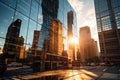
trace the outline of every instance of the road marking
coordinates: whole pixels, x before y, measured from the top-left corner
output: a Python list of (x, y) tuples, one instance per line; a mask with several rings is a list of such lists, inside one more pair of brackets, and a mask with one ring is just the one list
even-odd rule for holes
[(108, 69), (106, 68), (104, 69), (102, 70), (105, 71)]

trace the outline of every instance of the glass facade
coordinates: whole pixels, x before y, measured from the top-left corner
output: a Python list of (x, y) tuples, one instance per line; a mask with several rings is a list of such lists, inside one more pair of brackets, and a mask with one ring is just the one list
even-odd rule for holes
[[(49, 40), (50, 38), (49, 32), (50, 30), (50, 23), (51, 19), (58, 19), (62, 22), (63, 26), (63, 35), (66, 36), (67, 36), (67, 12), (71, 10), (73, 10), (71, 6), (70, 5), (67, 0), (55, 0), (57, 1), (49, 0), (50, 1), (44, 0), (42, 3), (42, 8), (43, 22), (42, 27), (40, 32), (40, 36), (38, 46), (41, 51), (43, 49), (43, 45), (45, 40)], [(74, 11), (74, 16), (76, 20), (76, 18), (75, 13)], [(76, 22), (74, 19), (74, 24), (75, 26)], [(75, 28), (74, 30), (76, 30)]]
[(119, 52), (120, 54), (120, 0), (94, 0), (96, 14), (97, 26), (99, 37), (100, 45), (101, 53), (102, 53), (104, 57), (111, 59), (114, 61), (116, 60), (117, 62), (118, 58), (117, 60), (116, 56), (120, 56)]
[[(42, 34), (41, 32), (48, 32), (49, 30), (49, 26), (45, 24), (48, 23), (49, 23), (48, 17), (50, 18), (49, 14), (47, 13), (48, 16), (44, 16), (42, 8), (42, 0), (4, 0), (0, 0), (0, 11), (1, 9), (0, 18), (0, 47), (2, 50), (5, 43), (6, 36), (8, 29), (8, 28), (10, 24), (18, 19), (20, 19), (22, 21), (20, 31), (19, 37), (22, 36), (23, 36), (24, 40), (24, 45), (26, 50), (30, 48), (32, 45), (33, 40), (34, 30), (40, 30), (40, 33), (41, 34)], [(67, 12), (71, 10), (73, 10), (71, 6), (70, 5), (67, 0), (58, 0), (58, 8), (56, 14), (57, 14), (56, 17), (58, 19), (62, 22), (63, 26), (63, 36), (67, 36)], [(74, 27), (74, 28), (78, 27), (76, 25), (76, 20), (75, 11), (74, 13), (75, 18), (74, 21), (74, 25), (77, 27)], [(41, 37), (49, 36), (43, 34), (44, 35), (40, 35), (40, 41), (41, 39)], [(41, 28), (45, 26), (46, 27), (45, 30)], [(39, 42), (39, 44), (44, 44), (40, 42)], [(55, 7), (56, 6), (53, 6), (53, 10)], [(48, 8), (50, 11), (52, 10)], [(75, 30), (77, 29), (73, 29)], [(43, 0), (44, 1), (46, 0)], [(47, 0), (48, 1), (50, 0)], [(52, 1), (54, 0), (51, 0)], [(52, 6), (52, 3), (51, 4)]]
[(97, 22), (98, 32), (101, 32), (102, 29), (102, 31), (111, 30), (117, 27), (117, 29), (120, 29), (120, 1), (118, 0), (94, 0), (95, 6), (96, 16)]

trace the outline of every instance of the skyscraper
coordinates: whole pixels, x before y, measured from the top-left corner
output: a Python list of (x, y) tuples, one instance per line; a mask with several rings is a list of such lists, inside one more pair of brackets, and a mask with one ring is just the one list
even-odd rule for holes
[(62, 24), (59, 20), (55, 19), (52, 19), (50, 25), (50, 41), (48, 45), (47, 43), (49, 50), (48, 48), (49, 52), (50, 52), (54, 54), (61, 55), (62, 55), (63, 47), (63, 42), (62, 29)]
[(80, 28), (79, 35), (80, 35), (80, 39), (79, 44), (80, 42), (80, 47), (78, 48), (80, 48), (79, 52), (80, 50), (80, 55), (77, 56), (80, 56), (80, 61), (82, 62), (86, 62), (86, 60), (87, 60), (94, 57), (98, 57), (98, 48), (96, 42), (92, 39), (91, 34), (90, 28), (87, 26)]
[(120, 59), (120, 6), (119, 8), (120, 4), (120, 0), (94, 0), (96, 14), (97, 26), (99, 36), (100, 46), (101, 52), (101, 56), (103, 59), (104, 60), (116, 62), (116, 61), (120, 61), (119, 57)]
[(70, 10), (67, 14), (67, 18), (68, 28), (67, 34), (68, 42), (68, 48), (71, 49), (72, 47), (70, 40), (72, 37), (73, 39), (73, 33), (72, 29), (73, 27), (72, 28), (73, 22), (73, 12), (71, 11)]
[[(21, 26), (21, 22), (23, 22), (19, 19), (18, 19), (14, 22), (12, 22), (8, 28), (8, 30), (6, 36), (5, 43), (3, 48), (3, 52), (5, 55), (6, 53), (8, 57), (12, 57), (16, 56), (17, 53), (19, 53), (19, 48), (21, 44), (22, 43), (18, 43), (22, 41), (20, 40), (19, 35)], [(25, 43), (23, 42), (22, 42), (23, 44)]]
[(76, 58), (73, 58), (75, 53), (73, 53), (73, 50), (74, 46), (73, 45), (75, 44), (72, 43), (73, 33), (73, 28), (72, 30), (73, 26), (72, 28), (73, 22), (73, 12), (71, 11), (70, 10), (67, 14), (67, 22), (68, 26), (67, 37), (68, 45), (68, 49), (69, 57), (73, 60)]
[(32, 46), (33, 49), (37, 49), (38, 47), (38, 41), (40, 33), (40, 31), (38, 30), (34, 30), (34, 35), (33, 39)]
[(47, 46), (47, 43), (46, 45), (43, 43), (49, 42), (46, 40), (50, 40), (49, 31), (50, 27), (50, 23), (51, 19), (57, 19), (58, 10), (59, 2), (58, 0), (42, 0), (42, 10), (43, 20), (43, 24), (40, 32), (40, 36), (38, 44), (38, 47), (42, 50), (44, 46), (43, 45)]
[(40, 51), (38, 49), (38, 43), (40, 32), (39, 30), (34, 30), (33, 41), (32, 42), (32, 46), (33, 47), (29, 48), (29, 53), (28, 51), (29, 55), (33, 55), (32, 56), (34, 55), (35, 56), (40, 54)]

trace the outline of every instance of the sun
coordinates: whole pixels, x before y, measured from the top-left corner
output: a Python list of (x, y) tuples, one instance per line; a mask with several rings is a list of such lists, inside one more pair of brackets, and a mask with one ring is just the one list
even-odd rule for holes
[(76, 44), (78, 44), (79, 43), (77, 38), (74, 36), (71, 38), (71, 43)]

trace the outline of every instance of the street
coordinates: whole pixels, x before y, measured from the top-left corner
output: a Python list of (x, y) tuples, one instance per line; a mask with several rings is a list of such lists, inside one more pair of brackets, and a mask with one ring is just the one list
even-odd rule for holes
[(17, 69), (13, 71), (6, 72), (6, 73), (3, 78), (5, 79), (3, 80), (22, 80), (20, 79), (25, 80), (120, 80), (120, 67), (118, 66), (112, 66), (108, 67), (104, 66), (83, 66), (79, 67), (74, 67), (73, 69), (65, 70), (56, 70), (52, 71), (40, 72), (34, 73), (33, 74), (32, 69), (28, 68), (25, 68)]

